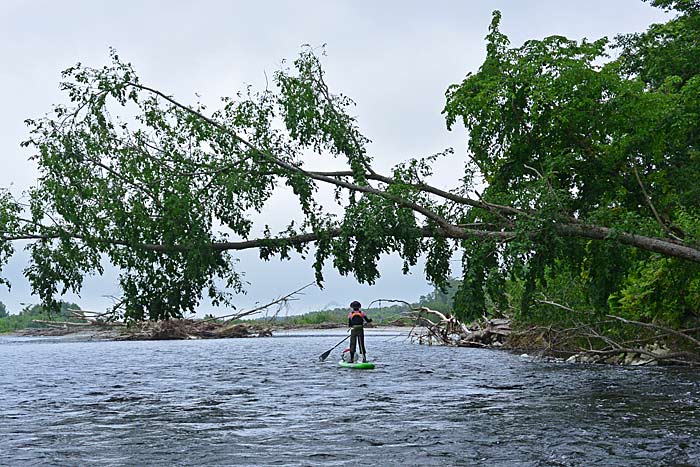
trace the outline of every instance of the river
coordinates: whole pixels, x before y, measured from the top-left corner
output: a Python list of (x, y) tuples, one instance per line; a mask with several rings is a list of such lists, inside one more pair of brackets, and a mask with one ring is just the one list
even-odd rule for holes
[(287, 332), (268, 338), (176, 341), (90, 342), (59, 338), (0, 337), (0, 466), (42, 465), (75, 466), (275, 465), (488, 466), (700, 466), (700, 376), (696, 370), (654, 367), (640, 368), (554, 363), (494, 350), (418, 346), (407, 342), (401, 331), (367, 330), (367, 347), (378, 368), (369, 372), (337, 368), (341, 346), (322, 364), (317, 357), (344, 337), (343, 330)]

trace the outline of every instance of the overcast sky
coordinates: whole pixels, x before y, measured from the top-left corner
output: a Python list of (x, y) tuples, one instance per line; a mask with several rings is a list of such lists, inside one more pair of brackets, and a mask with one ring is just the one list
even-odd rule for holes
[[(38, 174), (28, 159), (30, 152), (18, 145), (28, 135), (23, 120), (44, 115), (55, 104), (65, 100), (58, 90), (60, 71), (78, 62), (95, 67), (108, 63), (108, 47), (114, 47), (122, 59), (131, 62), (145, 84), (158, 88), (185, 102), (195, 102), (195, 92), (213, 109), (221, 96), (232, 95), (246, 84), (262, 87), (284, 59), (293, 60), (305, 43), (316, 47), (327, 43), (325, 65), (329, 86), (357, 101), (356, 114), (363, 133), (373, 141), (369, 148), (381, 171), (409, 157), (425, 156), (453, 146), (456, 157), (439, 165), (434, 182), (447, 187), (456, 179), (465, 154), (466, 136), (464, 130), (447, 131), (441, 113), (446, 87), (463, 79), (467, 72), (476, 71), (485, 57), (484, 41), (494, 8), (503, 11), (501, 29), (516, 47), (525, 40), (553, 35), (591, 39), (644, 30), (649, 24), (666, 20), (666, 14), (638, 0), (591, 0), (331, 1), (194, 1), (0, 0), (0, 184), (18, 194), (33, 184)], [(288, 309), (292, 314), (357, 300), (367, 303), (378, 298), (417, 299), (431, 290), (419, 265), (408, 277), (401, 274), (401, 261), (390, 257), (381, 262), (383, 276), (373, 287), (359, 285), (351, 278), (343, 278), (328, 268), (324, 290), (310, 290)], [(243, 252), (240, 265), (251, 285), (238, 304), (243, 308), (271, 300), (314, 280), (310, 260), (260, 262), (255, 252)], [(37, 303), (20, 271), (26, 266), (26, 254), (20, 251), (3, 273), (14, 283), (11, 291), (0, 290), (0, 300), (16, 313), (23, 303)], [(111, 301), (103, 296), (118, 294), (115, 270), (87, 281), (81, 297), (68, 297), (88, 309), (104, 309)], [(265, 214), (266, 218), (282, 217), (285, 200), (276, 200)], [(225, 310), (203, 307), (202, 311), (223, 314)]]

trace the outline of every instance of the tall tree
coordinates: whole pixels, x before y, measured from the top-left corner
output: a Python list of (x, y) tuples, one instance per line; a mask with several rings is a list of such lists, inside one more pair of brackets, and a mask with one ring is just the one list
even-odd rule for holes
[[(513, 229), (521, 234), (519, 240), (487, 248), (480, 241), (466, 244), (466, 273), (461, 295), (464, 308), (483, 308), (484, 284), (496, 280), (502, 281), (504, 272), (522, 277), (526, 288), (520, 311), (527, 312), (534, 290), (542, 290), (553, 271), (574, 271), (588, 291), (591, 307), (606, 311), (610, 301), (632, 284), (630, 272), (647, 265), (651, 272), (659, 270), (659, 254), (679, 258), (670, 247), (697, 249), (700, 194), (695, 180), (699, 178), (698, 139), (699, 72), (698, 10), (695, 2), (655, 2), (667, 6), (677, 3), (683, 7), (682, 14), (664, 25), (654, 25), (645, 33), (619, 37), (613, 45), (606, 39), (577, 42), (558, 36), (528, 41), (520, 48), (508, 48), (508, 38), (498, 30), (500, 15), (496, 12), (487, 41), (488, 56), (480, 70), (448, 90), (445, 111), (449, 125), (461, 118), (469, 132), (469, 147), (475, 165), (488, 183), (482, 199), (536, 213), (532, 218), (521, 216)], [(645, 248), (643, 253), (611, 244), (593, 244), (586, 235), (562, 235), (567, 228), (594, 230), (605, 227), (607, 237), (635, 247), (641, 244), (621, 238), (629, 234), (653, 238), (670, 249)], [(666, 282), (648, 298), (697, 289), (699, 268), (696, 263), (674, 260), (662, 262), (686, 281)], [(472, 210), (465, 221), (499, 223), (500, 213)], [(620, 58), (606, 61), (609, 46), (620, 49)], [(689, 303), (684, 312), (697, 315), (698, 307)], [(499, 267), (492, 267), (497, 256)]]

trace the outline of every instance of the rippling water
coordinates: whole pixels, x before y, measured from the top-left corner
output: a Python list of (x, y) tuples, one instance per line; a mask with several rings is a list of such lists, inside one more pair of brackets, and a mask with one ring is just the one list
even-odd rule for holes
[(317, 357), (343, 337), (342, 331), (294, 332), (270, 338), (147, 342), (71, 342), (64, 339), (0, 337), (0, 465), (130, 465), (385, 465), (584, 466), (700, 466), (700, 375), (691, 370), (572, 365), (537, 361), (499, 351), (418, 346), (408, 343), (403, 335), (379, 330), (367, 330), (367, 347), (378, 368), (372, 372), (337, 368), (341, 346), (322, 364)]

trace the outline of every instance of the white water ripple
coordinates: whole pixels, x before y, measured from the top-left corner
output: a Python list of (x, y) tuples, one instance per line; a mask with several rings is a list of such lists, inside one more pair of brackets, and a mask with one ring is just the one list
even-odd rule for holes
[(0, 465), (106, 465), (110, 466), (237, 465), (332, 465), (607, 466), (700, 466), (700, 375), (690, 370), (662, 368), (626, 368), (539, 362), (498, 351), (417, 346), (384, 331), (367, 330), (367, 347), (378, 368), (371, 372), (337, 368), (340, 346), (323, 364), (317, 357), (344, 337), (343, 331), (293, 332), (271, 338), (148, 342), (74, 342), (64, 339), (33, 339), (0, 337)]

